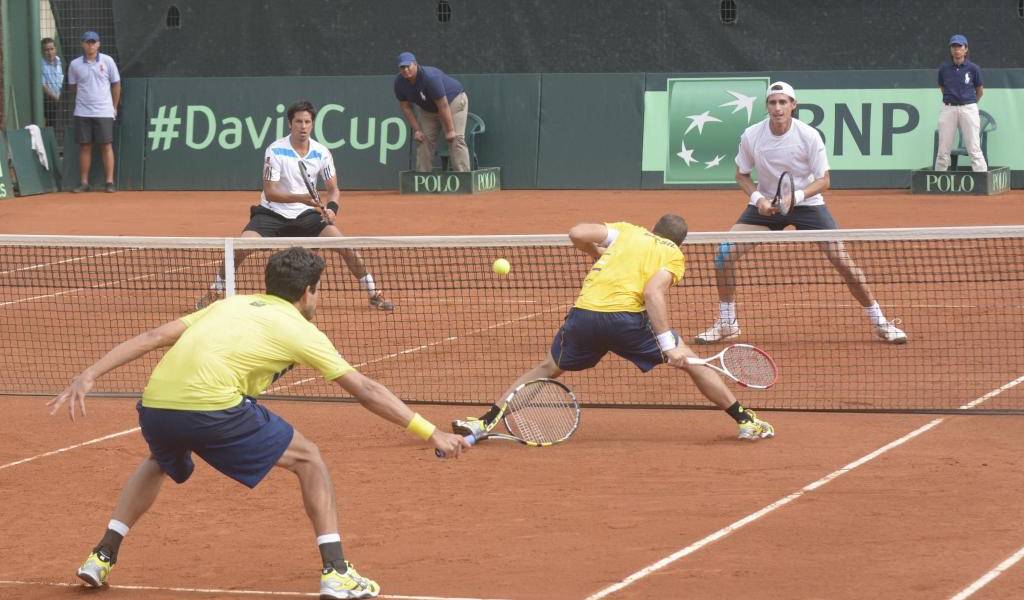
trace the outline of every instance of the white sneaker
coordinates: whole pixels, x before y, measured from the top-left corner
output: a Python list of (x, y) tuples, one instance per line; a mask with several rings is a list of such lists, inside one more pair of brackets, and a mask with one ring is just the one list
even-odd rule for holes
[(907, 336), (904, 331), (896, 326), (901, 322), (897, 319), (892, 321), (884, 321), (879, 325), (873, 326), (874, 334), (887, 343), (894, 344), (905, 344), (907, 341)]
[(726, 321), (719, 318), (712, 326), (702, 333), (696, 336), (693, 340), (695, 344), (710, 344), (719, 342), (739, 336), (741, 331), (738, 325), (738, 321)]

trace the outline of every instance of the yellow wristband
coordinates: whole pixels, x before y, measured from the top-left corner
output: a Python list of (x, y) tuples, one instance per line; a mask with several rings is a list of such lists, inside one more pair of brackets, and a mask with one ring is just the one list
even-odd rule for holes
[(425, 441), (430, 439), (436, 429), (435, 425), (434, 425), (416, 413), (408, 425), (406, 430), (412, 433)]

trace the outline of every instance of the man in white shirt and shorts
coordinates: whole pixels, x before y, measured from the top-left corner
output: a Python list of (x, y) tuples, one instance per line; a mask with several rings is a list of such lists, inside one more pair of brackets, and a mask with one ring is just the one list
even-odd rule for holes
[[(290, 134), (273, 142), (264, 153), (263, 190), (259, 204), (250, 207), (250, 219), (240, 237), (343, 237), (335, 222), (339, 206), (337, 201), (340, 193), (333, 158), (326, 146), (310, 138), (317, 111), (310, 101), (301, 100), (292, 104), (287, 111)], [(391, 312), (396, 307), (379, 291), (360, 254), (356, 250), (340, 249), (341, 253), (349, 269), (367, 293), (371, 308)], [(197, 300), (195, 308), (200, 309), (221, 298), (225, 288), (223, 267), (206, 294)], [(309, 194), (299, 166), (300, 162), (304, 163), (309, 177), (314, 187), (321, 178), (325, 183), (325, 204), (319, 205)], [(249, 252), (238, 251), (234, 260), (237, 269)]]
[[(815, 129), (794, 118), (797, 104), (795, 90), (786, 82), (776, 82), (769, 85), (767, 97), (768, 118), (747, 128), (742, 135), (736, 160), (736, 181), (749, 199), (748, 204), (731, 231), (780, 231), (791, 225), (798, 230), (838, 230), (838, 225), (826, 207), (822, 194), (830, 185), (830, 170), (823, 141)], [(868, 285), (863, 272), (856, 265), (841, 241), (820, 243), (821, 249), (844, 280), (851, 293), (863, 308), (875, 335), (886, 343), (904, 344), (908, 337), (895, 323), (885, 318)], [(716, 257), (716, 277), (720, 303), (719, 318), (712, 326), (694, 338), (696, 344), (711, 344), (737, 337), (741, 333), (735, 303), (736, 262), (750, 245), (722, 244)], [(773, 202), (775, 190), (769, 190), (787, 170), (792, 175), (794, 183), (793, 205), (784, 216)], [(750, 175), (756, 168), (760, 177), (756, 185)]]

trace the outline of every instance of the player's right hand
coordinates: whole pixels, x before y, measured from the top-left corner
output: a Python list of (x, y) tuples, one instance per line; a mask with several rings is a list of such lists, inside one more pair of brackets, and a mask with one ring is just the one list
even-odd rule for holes
[(414, 139), (419, 142), (424, 142), (425, 138), (425, 137), (422, 132), (422, 131), (417, 130), (414, 134)]
[(85, 397), (94, 385), (95, 380), (83, 373), (75, 377), (66, 389), (59, 395), (48, 402), (47, 405), (53, 407), (50, 413), (51, 416), (55, 414), (65, 402), (68, 402), (69, 415), (72, 421), (75, 421), (76, 413), (76, 405), (80, 408), (82, 416), (86, 416)]
[(440, 451), (440, 456), (447, 459), (456, 458), (463, 452), (467, 450), (471, 447), (469, 443), (463, 436), (442, 431), (441, 429), (436, 429), (430, 439), (436, 449)]
[(773, 205), (773, 201), (771, 199), (762, 196), (757, 202), (756, 206), (760, 215), (765, 216), (772, 216), (778, 213), (778, 209)]

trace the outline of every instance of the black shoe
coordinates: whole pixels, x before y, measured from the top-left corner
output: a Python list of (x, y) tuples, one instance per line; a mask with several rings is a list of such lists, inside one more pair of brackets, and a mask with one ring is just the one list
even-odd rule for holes
[(89, 184), (80, 184), (79, 186), (75, 187), (72, 191), (72, 193), (76, 193), (89, 192), (90, 188)]
[(373, 308), (388, 312), (394, 311), (395, 307), (395, 304), (385, 299), (381, 292), (376, 292), (369, 300), (369, 305)]
[(105, 184), (105, 192), (109, 193), (113, 193), (117, 192), (115, 184), (113, 182), (109, 182)]

